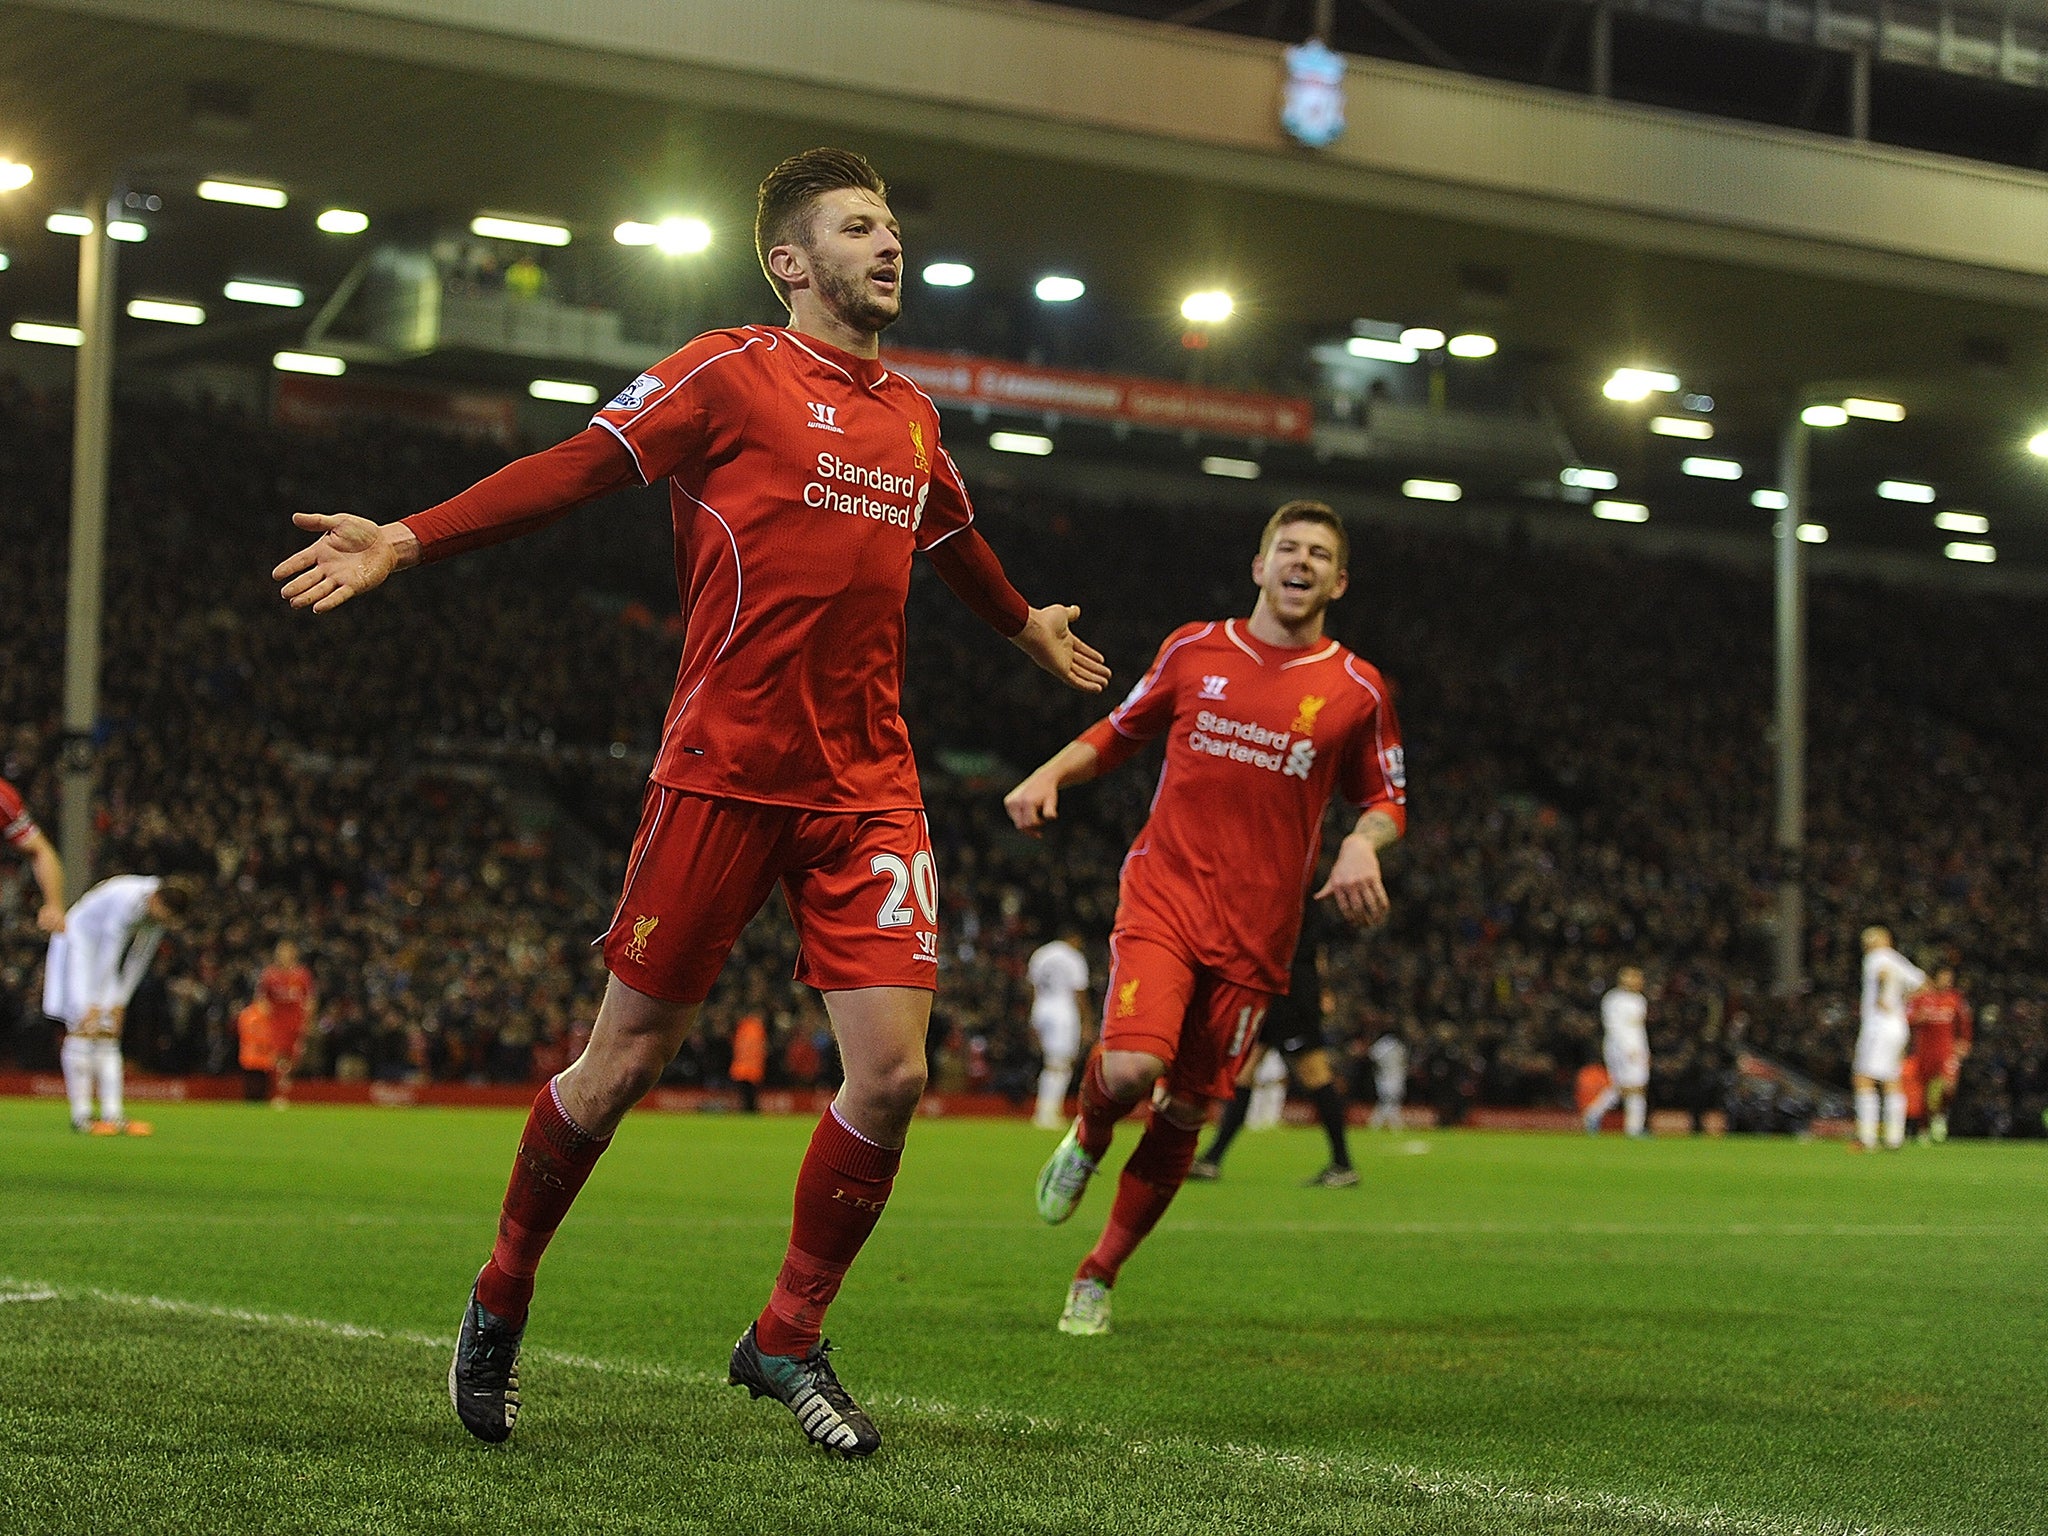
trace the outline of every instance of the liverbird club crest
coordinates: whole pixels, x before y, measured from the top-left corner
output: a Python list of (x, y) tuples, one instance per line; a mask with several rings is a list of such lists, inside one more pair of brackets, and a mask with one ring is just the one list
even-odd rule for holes
[(1308, 148), (1321, 149), (1335, 142), (1345, 131), (1343, 79), (1346, 67), (1344, 57), (1317, 39), (1312, 39), (1302, 45), (1285, 49), (1287, 73), (1280, 119), (1284, 131)]

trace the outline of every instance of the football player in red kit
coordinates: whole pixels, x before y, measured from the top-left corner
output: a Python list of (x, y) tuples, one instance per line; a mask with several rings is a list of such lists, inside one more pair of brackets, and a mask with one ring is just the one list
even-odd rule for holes
[(899, 707), (912, 554), (923, 551), (962, 601), (1044, 668), (1077, 690), (1099, 692), (1109, 671), (1068, 629), (1078, 609), (1027, 606), (980, 535), (929, 398), (878, 359), (878, 333), (900, 314), (905, 255), (881, 179), (861, 156), (817, 149), (785, 161), (761, 184), (756, 251), (792, 322), (707, 333), (632, 382), (575, 438), (510, 466), (443, 505), (382, 528), (356, 517), (298, 515), (319, 541), (277, 567), (289, 601), (325, 612), (405, 568), (542, 528), (584, 501), (631, 485), (669, 483), (685, 631), (681, 666), (604, 956), (613, 975), (584, 1054), (538, 1094), (519, 1146), (493, 1249), (465, 1311), (449, 1386), (461, 1422), (483, 1440), (505, 1440), (518, 1414), (517, 1358), (540, 1256), (616, 1128), (672, 1059), (738, 936), (779, 880), (800, 936), (799, 979), (823, 991), (844, 1062), (845, 1084), (817, 1126), (797, 1179), (791, 1240), (764, 1309), (733, 1349), (730, 1382), (785, 1403), (810, 1441), (851, 1457), (873, 1453), (881, 1437), (836, 1378), (820, 1331), (827, 1306), (884, 1208), (925, 1078), (924, 1042), (938, 960), (938, 885), (915, 765)]
[(273, 963), (260, 974), (257, 990), (258, 999), (267, 1005), (271, 1046), (274, 1056), (273, 1102), (281, 1109), (288, 1103), (292, 1077), (302, 1055), (305, 1031), (317, 1012), (315, 980), (310, 969), (302, 963), (297, 945), (287, 938), (276, 945)]
[(1967, 1002), (1957, 987), (1953, 967), (1941, 966), (1934, 971), (1930, 986), (1913, 996), (1907, 1004), (1907, 1021), (1911, 1031), (1912, 1053), (1923, 1087), (1927, 1117), (1926, 1139), (1936, 1143), (1945, 1142), (1948, 1134), (1947, 1109), (1955, 1091), (1962, 1061), (1969, 1054), (1973, 1036), (1973, 1015)]
[(0, 839), (20, 852), (30, 860), (41, 898), (36, 920), (44, 933), (61, 933), (66, 926), (63, 868), (57, 851), (29, 813), (19, 792), (6, 779), (0, 779)]
[(1048, 1223), (1067, 1220), (1107, 1150), (1117, 1121), (1148, 1099), (1152, 1117), (1125, 1166), (1102, 1237), (1079, 1267), (1059, 1327), (1077, 1335), (1108, 1331), (1110, 1290), (1123, 1263), (1158, 1221), (1189, 1172), (1198, 1133), (1213, 1100), (1227, 1098), (1275, 997), (1286, 992), (1327, 802), (1333, 789), (1363, 811), (1317, 896), (1359, 926), (1380, 922), (1389, 909), (1377, 855), (1405, 829), (1405, 764), (1391, 693), (1377, 670), (1323, 633), (1326, 609), (1348, 586), (1348, 540), (1341, 518), (1319, 502), (1290, 502), (1269, 520), (1251, 573), (1260, 593), (1250, 618), (1187, 625), (1168, 636), (1151, 668), (1119, 707), (1011, 790), (1004, 803), (1016, 827), (1034, 834), (1057, 814), (1059, 792), (1117, 766), (1155, 737), (1166, 736), (1165, 763), (1147, 822), (1123, 865), (1101, 1037), (1082, 1074), (1080, 1116), (1038, 1177), (1038, 1211)]

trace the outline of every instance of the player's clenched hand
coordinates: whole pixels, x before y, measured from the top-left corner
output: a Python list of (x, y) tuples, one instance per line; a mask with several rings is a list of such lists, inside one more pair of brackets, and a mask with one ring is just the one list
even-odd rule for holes
[(277, 565), (272, 578), (284, 583), (281, 594), (294, 608), (312, 607), (315, 612), (326, 612), (382, 584), (393, 572), (416, 561), (418, 542), (401, 523), (388, 529), (368, 519), (349, 514), (295, 513), (295, 526), (320, 534), (316, 541)]
[(1369, 838), (1354, 833), (1344, 839), (1328, 879), (1314, 895), (1317, 900), (1332, 899), (1343, 919), (1360, 926), (1376, 925), (1388, 915), (1390, 904), (1383, 880), (1376, 850)]
[(1057, 818), (1059, 783), (1057, 777), (1040, 770), (1025, 779), (1004, 797), (1004, 807), (1017, 829), (1033, 836), (1040, 835), (1046, 823)]
[(1011, 640), (1039, 666), (1078, 692), (1100, 693), (1110, 679), (1110, 670), (1101, 654), (1072, 633), (1069, 624), (1081, 614), (1078, 607), (1062, 605), (1030, 609), (1025, 627)]
[(45, 903), (39, 909), (37, 917), (38, 926), (45, 934), (54, 934), (64, 932), (66, 925), (66, 909), (58, 903)]

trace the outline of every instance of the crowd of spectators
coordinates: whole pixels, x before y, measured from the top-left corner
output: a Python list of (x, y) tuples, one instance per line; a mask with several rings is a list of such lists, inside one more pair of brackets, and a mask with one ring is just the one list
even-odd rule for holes
[[(1724, 1101), (1738, 1056), (1756, 1050), (1825, 1084), (1845, 1081), (1854, 1027), (1858, 929), (1889, 921), (1910, 954), (1956, 962), (1982, 1022), (1952, 1121), (1960, 1133), (2039, 1134), (2048, 1096), (2048, 927), (2046, 602), (1822, 581), (1813, 590), (1808, 996), (1770, 998), (1769, 592), (1762, 572), (1646, 558), (1614, 546), (1549, 547), (1362, 525), (1333, 629), (1397, 684), (1415, 798), (1409, 839), (1387, 860), (1395, 915), (1384, 928), (1325, 946), (1331, 1029), (1363, 1082), (1365, 1045), (1388, 1029), (1408, 1037), (1418, 1095), (1453, 1119), (1471, 1104), (1564, 1105), (1579, 1067), (1598, 1056), (1597, 999), (1626, 960), (1650, 971), (1655, 1103), (1700, 1108)], [(606, 925), (679, 651), (666, 505), (654, 492), (618, 497), (528, 541), (406, 576), (373, 599), (316, 620), (284, 608), (266, 573), (298, 541), (287, 514), (310, 506), (388, 518), (432, 503), (495, 467), (497, 450), (388, 424), (308, 437), (214, 409), (134, 399), (117, 414), (98, 832), (100, 869), (195, 870), (211, 877), (199, 920), (168, 946), (130, 1022), (130, 1055), (169, 1070), (230, 1066), (232, 1022), (277, 937), (296, 938), (317, 973), (321, 1003), (302, 1075), (519, 1082), (547, 1073), (572, 1055), (604, 982), (592, 940)], [(1069, 921), (1093, 938), (1099, 976), (1120, 861), (1150, 796), (1146, 762), (1073, 792), (1043, 844), (1010, 831), (999, 794), (1105, 707), (1061, 690), (965, 613), (922, 564), (912, 586), (906, 713), (918, 746), (942, 877), (945, 957), (932, 1034), (935, 1085), (1025, 1096), (1037, 1073), (1022, 966), (1033, 945)], [(984, 486), (981, 524), (1027, 595), (1082, 603), (1086, 628), (1128, 684), (1175, 623), (1247, 610), (1255, 516), (1057, 499)], [(64, 404), (0, 385), (0, 770), (55, 819), (68, 434)], [(769, 1084), (830, 1081), (834, 1056), (821, 1005), (789, 980), (795, 939), (778, 898), (747, 933), (670, 1078), (722, 1085), (741, 1018), (769, 1026)], [(20, 870), (0, 867), (0, 1026), (25, 1064), (53, 1054), (33, 1001), (39, 958)]]

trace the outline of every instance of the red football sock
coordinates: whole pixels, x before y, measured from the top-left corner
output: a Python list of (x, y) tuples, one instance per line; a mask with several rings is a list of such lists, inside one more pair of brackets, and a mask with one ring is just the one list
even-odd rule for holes
[(902, 1148), (882, 1148), (851, 1129), (830, 1106), (814, 1131), (796, 1183), (791, 1240), (769, 1300), (756, 1322), (756, 1340), (764, 1354), (805, 1355), (820, 1342), (823, 1318), (850, 1266), (880, 1218), (901, 1160)]
[(478, 1301), (490, 1312), (519, 1324), (525, 1320), (534, 1288), (534, 1276), (545, 1249), (611, 1138), (592, 1138), (567, 1117), (552, 1080), (537, 1095), (522, 1134), (502, 1208), (497, 1240), (477, 1282)]
[(1113, 1287), (1122, 1264), (1155, 1226), (1185, 1180), (1195, 1154), (1199, 1130), (1177, 1127), (1155, 1113), (1120, 1175), (1116, 1197), (1102, 1236), (1077, 1271), (1076, 1279), (1095, 1279)]
[(1080, 1110), (1078, 1144), (1087, 1155), (1098, 1162), (1110, 1147), (1116, 1122), (1131, 1112), (1138, 1102), (1137, 1097), (1122, 1103), (1112, 1097), (1103, 1076), (1103, 1053), (1099, 1044), (1092, 1050), (1082, 1076), (1079, 1097)]

